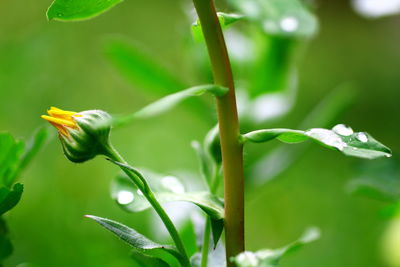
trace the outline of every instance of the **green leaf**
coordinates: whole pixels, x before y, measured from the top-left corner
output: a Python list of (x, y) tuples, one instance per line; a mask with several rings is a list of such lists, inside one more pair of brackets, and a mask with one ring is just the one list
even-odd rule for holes
[(42, 127), (37, 130), (33, 135), (27, 144), (24, 153), (21, 158), (21, 160), (19, 166), (19, 171), (21, 171), (29, 164), (33, 157), (37, 156), (36, 155), (49, 137), (50, 135), (49, 127), (45, 126), (47, 127)]
[(286, 37), (310, 37), (315, 35), (318, 29), (318, 23), (316, 17), (312, 14), (302, 0), (231, 0), (230, 2), (242, 13), (248, 18), (258, 24), (264, 31), (266, 33), (270, 35)]
[[(217, 197), (207, 192), (186, 192), (181, 182), (175, 176), (165, 176), (141, 170), (155, 195), (157, 199), (160, 203), (179, 201), (191, 202), (199, 207), (208, 215), (213, 219), (218, 220), (223, 219), (223, 202)], [(147, 200), (125, 174), (120, 174), (114, 180), (112, 186), (112, 197), (122, 208), (130, 212), (137, 212), (145, 210), (151, 207), (151, 206)], [(129, 166), (116, 163), (120, 166), (129, 170)]]
[(170, 267), (170, 265), (166, 262), (163, 259), (148, 255), (143, 254), (136, 251), (132, 251), (131, 253), (134, 260), (139, 266), (154, 267)]
[(382, 157), (391, 157), (391, 150), (376, 140), (370, 135), (364, 132), (360, 132), (354, 133), (350, 127), (342, 124), (338, 124), (331, 130), (319, 128), (313, 128), (305, 131), (286, 129), (269, 129), (253, 131), (242, 136), (243, 142), (248, 141), (256, 143), (264, 142), (276, 139), (286, 143), (298, 143), (309, 139), (313, 140), (322, 145), (332, 149), (340, 151), (345, 155), (363, 158), (372, 159)]
[(179, 227), (178, 231), (183, 243), (187, 253), (189, 257), (196, 253), (198, 250), (196, 236), (195, 227), (191, 217), (188, 217), (183, 223), (183, 225)]
[(11, 255), (13, 251), (13, 246), (10, 240), (7, 236), (4, 236), (0, 234), (0, 263)]
[(8, 133), (0, 133), (0, 186), (4, 185), (10, 188), (16, 177), (17, 172), (19, 168), (20, 160), (22, 154), (24, 150), (24, 144), (22, 141), (14, 139), (12, 135)]
[(209, 157), (206, 153), (201, 145), (198, 141), (192, 141), (191, 145), (195, 151), (199, 160), (200, 170), (200, 171), (206, 182), (208, 187), (211, 188), (212, 184), (213, 169), (213, 165)]
[(117, 4), (123, 1), (121, 0), (54, 0), (47, 12), (47, 18), (50, 20), (54, 19), (60, 21), (77, 21), (90, 19), (99, 15), (107, 11)]
[(104, 49), (105, 56), (112, 65), (129, 81), (136, 87), (141, 88), (147, 91), (154, 92), (160, 94), (171, 93), (182, 88), (186, 87), (184, 83), (179, 80), (163, 66), (144, 49), (137, 45), (131, 43), (125, 39), (113, 37), (115, 38), (110, 38), (105, 42)]
[(2, 261), (11, 255), (13, 251), (13, 247), (11, 242), (8, 236), (8, 229), (6, 223), (3, 218), (0, 217), (0, 267), (2, 262)]
[(306, 244), (316, 240), (320, 237), (320, 232), (318, 228), (309, 228), (298, 240), (284, 247), (277, 249), (272, 250), (270, 249), (266, 249), (260, 250), (256, 252), (248, 252), (250, 251), (243, 252), (236, 256), (231, 259), (239, 267), (279, 267), (281, 259)]
[(133, 229), (120, 223), (104, 218), (99, 217), (91, 215), (86, 215), (86, 217), (94, 220), (102, 226), (119, 237), (119, 238), (127, 243), (131, 246), (138, 252), (144, 254), (154, 251), (161, 251), (166, 252), (170, 254), (180, 261), (182, 260), (182, 257), (178, 251), (174, 246), (166, 245), (162, 245), (155, 242), (151, 240), (140, 234)]
[[(299, 128), (310, 128), (314, 125), (317, 125), (321, 127), (326, 127), (330, 125), (354, 102), (355, 96), (355, 84), (347, 82), (340, 85), (323, 98), (323, 100), (319, 103), (313, 109), (299, 125)], [(247, 176), (253, 179), (252, 183), (257, 186), (271, 180), (276, 177), (292, 165), (292, 163), (302, 155), (306, 147), (307, 146), (300, 146), (290, 147), (282, 145), (265, 155), (252, 166), (248, 168), (251, 172)]]
[(224, 220), (222, 219), (218, 220), (211, 220), (211, 226), (213, 241), (214, 245), (214, 249), (215, 249), (222, 234), (224, 226)]
[(389, 160), (379, 160), (361, 165), (355, 178), (349, 181), (348, 188), (351, 193), (393, 203), (394, 202), (400, 201), (400, 162), (398, 158), (394, 158)]
[(262, 36), (260, 41), (256, 43), (258, 53), (255, 58), (254, 66), (250, 76), (251, 82), (249, 88), (249, 93), (252, 99), (266, 94), (267, 93), (279, 93), (290, 98), (290, 96), (295, 95), (297, 88), (297, 72), (296, 65), (299, 54), (299, 43), (295, 40), (287, 38), (283, 38), (278, 36), (269, 36), (271, 37)]
[[(226, 28), (230, 25), (234, 23), (243, 19), (244, 17), (243, 15), (235, 14), (230, 14), (221, 12), (217, 12), (218, 19), (222, 29)], [(202, 31), (202, 29), (199, 18), (192, 25), (192, 33), (196, 41), (203, 41), (204, 37)]]
[(204, 140), (204, 145), (205, 149), (207, 152), (213, 159), (216, 164), (219, 165), (222, 163), (222, 157), (220, 141), (219, 127), (218, 123), (208, 132)]
[(164, 97), (155, 102), (151, 103), (140, 110), (130, 115), (124, 116), (116, 119), (114, 124), (117, 126), (120, 126), (128, 123), (136, 119), (145, 119), (156, 116), (165, 112), (173, 108), (180, 103), (188, 98), (196, 96), (200, 96), (206, 93), (210, 93), (217, 96), (221, 96), (227, 93), (228, 89), (227, 88), (212, 84), (208, 84), (206, 85), (201, 85), (192, 87)]
[(23, 185), (19, 183), (18, 183), (14, 185), (12, 190), (10, 190), (6, 187), (0, 187), (0, 216), (11, 209), (20, 201), (22, 193), (23, 193)]

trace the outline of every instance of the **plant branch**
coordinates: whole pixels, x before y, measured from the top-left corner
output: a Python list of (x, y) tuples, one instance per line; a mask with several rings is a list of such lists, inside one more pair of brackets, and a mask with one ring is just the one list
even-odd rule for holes
[(239, 141), (240, 136), (233, 77), (225, 42), (216, 12), (215, 6), (213, 0), (193, 0), (201, 25), (203, 33), (207, 46), (213, 72), (214, 82), (219, 85), (229, 88), (228, 94), (220, 97), (216, 97), (217, 101), (218, 119), (219, 123), (224, 177), (225, 215), (224, 221), (225, 225), (226, 248), (227, 266), (234, 266), (230, 261), (231, 257), (235, 256), (244, 250), (244, 189), (243, 166), (243, 155), (242, 146)]
[[(191, 267), (190, 261), (187, 254), (184, 246), (179, 234), (176, 228), (166, 212), (157, 200), (154, 195), (143, 176), (137, 171), (129, 171), (121, 165), (120, 167), (132, 181), (139, 189), (143, 194), (160, 217), (172, 238), (176, 246), (182, 257), (182, 265), (186, 267)], [(114, 161), (125, 164), (128, 164), (124, 159), (113, 147), (109, 146), (105, 155), (109, 157)]]

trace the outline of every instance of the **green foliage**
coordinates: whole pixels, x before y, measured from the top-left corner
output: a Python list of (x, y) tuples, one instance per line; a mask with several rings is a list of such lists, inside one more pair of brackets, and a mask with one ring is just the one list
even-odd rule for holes
[(186, 219), (185, 220), (180, 228), (179, 226), (179, 233), (185, 246), (187, 252), (189, 257), (193, 255), (197, 252), (198, 248), (197, 244), (196, 227), (195, 223), (191, 217), (190, 217)]
[[(245, 28), (245, 38), (250, 37), (251, 47), (255, 56), (240, 67), (247, 70), (243, 84), (246, 89), (247, 104), (241, 116), (248, 120), (251, 127), (270, 119), (275, 119), (288, 113), (293, 106), (297, 90), (297, 57), (301, 41), (309, 39), (317, 33), (319, 23), (305, 2), (300, 0), (229, 0), (231, 4), (244, 15), (217, 13), (222, 29), (243, 18), (257, 26)], [(177, 246), (166, 246), (153, 242), (130, 228), (117, 222), (94, 216), (88, 216), (135, 248), (132, 256), (139, 265), (148, 266), (170, 266), (170, 261), (151, 253), (157, 251), (166, 252), (174, 256), (184, 265), (185, 249), (181, 249), (170, 230), (173, 226), (172, 222), (165, 223), (166, 214), (160, 215), (161, 206), (157, 207), (158, 202), (183, 201), (190, 202), (198, 206), (210, 217), (215, 248), (223, 230), (224, 224), (224, 212), (223, 201), (216, 196), (222, 160), (218, 124), (207, 135), (203, 143), (195, 141), (192, 144), (200, 161), (200, 168), (208, 186), (209, 192), (186, 192), (183, 185), (176, 177), (147, 173), (143, 176), (135, 169), (113, 158), (112, 161), (123, 169), (131, 179), (124, 175), (120, 175), (113, 181), (112, 196), (121, 207), (130, 212), (137, 212), (153, 207), (166, 225)], [(343, 125), (337, 125), (331, 130), (319, 128), (313, 128), (305, 131), (286, 129), (269, 129), (254, 131), (241, 136), (241, 141), (259, 143), (277, 139), (286, 143), (301, 143), (309, 139), (329, 148), (338, 150), (347, 155), (370, 159), (391, 156), (391, 150), (377, 141), (371, 135), (362, 132), (358, 133)], [(107, 58), (120, 72), (136, 86), (155, 93), (171, 93), (186, 87), (180, 80), (166, 70), (162, 65), (137, 46), (133, 46), (121, 39), (115, 39), (108, 42), (105, 47)], [(116, 118), (114, 126), (122, 126), (136, 119), (148, 119), (168, 111), (186, 99), (209, 92), (218, 97), (225, 95), (228, 89), (215, 85), (201, 85), (173, 93), (127, 116)], [(108, 10), (122, 0), (100, 1), (55, 0), (48, 11), (48, 19), (71, 21), (89, 19)], [(299, 247), (318, 238), (319, 230), (311, 229), (297, 241), (280, 249), (254, 252), (245, 252), (232, 259), (239, 267), (278, 267), (281, 258)], [(364, 180), (355, 184), (356, 191), (368, 187), (369, 192), (374, 191), (376, 195), (384, 196), (392, 200), (398, 199), (397, 192)], [(10, 209), (17, 203), (22, 192), (22, 186), (17, 183), (12, 191), (0, 191), (0, 200), (7, 200), (4, 206), (0, 206), (0, 211)], [(201, 25), (198, 20), (191, 27), (196, 40), (204, 39)], [(180, 234), (186, 238), (185, 246), (193, 245), (192, 229), (188, 228)], [(330, 119), (332, 115), (329, 107), (326, 114), (320, 114), (303, 124), (313, 121), (324, 121), (324, 115)], [(200, 266), (199, 253), (192, 257), (193, 266)], [(288, 151), (280, 150), (274, 157), (279, 159), (285, 157)], [(265, 107), (270, 107), (272, 102), (281, 106), (270, 113)]]
[(132, 114), (125, 116), (120, 117), (116, 119), (114, 124), (117, 126), (122, 126), (136, 119), (147, 119), (161, 114), (171, 109), (183, 101), (189, 98), (202, 95), (206, 93), (210, 93), (216, 96), (221, 96), (227, 93), (228, 89), (227, 88), (212, 84), (205, 85), (200, 85), (189, 88), (178, 92), (173, 94), (168, 95), (148, 105), (136, 112)]
[(212, 238), (213, 236), (214, 249), (215, 249), (222, 234), (224, 227), (224, 220), (222, 219), (212, 219), (211, 222)]
[[(297, 127), (300, 128), (310, 128), (313, 126), (317, 125), (321, 127), (327, 127), (335, 122), (343, 112), (354, 102), (355, 94), (354, 84), (350, 83), (344, 83), (335, 88), (318, 103)], [(293, 162), (300, 157), (307, 146), (303, 145), (290, 147), (281, 145), (263, 156), (253, 164), (253, 166), (249, 168), (250, 172), (247, 176), (252, 178), (249, 182), (258, 185), (262, 184), (276, 177), (291, 166)]]
[(19, 140), (14, 139), (12, 135), (8, 133), (0, 133), (0, 184), (9, 188), (15, 180), (20, 164), (22, 155), (24, 152), (24, 142)]
[(48, 128), (42, 128), (35, 132), (33, 136), (26, 146), (24, 141), (15, 139), (11, 134), (4, 132), (0, 132), (0, 186), (4, 186), (10, 188), (15, 181), (19, 173), (26, 167), (33, 157), (34, 157), (46, 140), (48, 136)]
[(20, 173), (28, 164), (36, 154), (44, 143), (48, 136), (47, 128), (40, 128), (33, 136), (26, 147), (24, 142), (20, 140), (16, 140), (11, 134), (4, 132), (0, 133), (0, 265), (3, 260), (11, 255), (13, 250), (12, 244), (8, 236), (8, 231), (5, 220), (1, 217), (6, 213), (16, 206), (20, 200), (23, 192), (23, 185), (15, 182)]
[(6, 212), (10, 210), (17, 205), (20, 199), (23, 192), (23, 185), (19, 183), (16, 183), (11, 190), (5, 187), (0, 187), (0, 216), (4, 214)]
[(86, 20), (97, 16), (105, 12), (110, 9), (114, 6), (123, 0), (54, 0), (47, 12), (47, 17), (49, 20), (68, 21), (75, 21)]
[[(183, 201), (193, 203), (199, 207), (214, 220), (219, 220), (223, 218), (223, 203), (219, 198), (207, 192), (185, 192), (184, 186), (182, 184), (176, 176), (167, 176), (154, 174), (147, 171), (144, 176), (152, 189), (157, 199), (160, 203), (164, 203), (176, 201)], [(112, 190), (112, 196), (121, 207), (130, 212), (137, 212), (145, 210), (152, 207), (151, 206), (146, 198), (132, 183), (127, 176), (121, 174), (117, 176), (113, 183)], [(129, 203), (126, 199), (131, 200)]]
[(13, 250), (13, 246), (8, 236), (8, 229), (6, 223), (2, 217), (0, 217), (0, 267), (2, 262), (2, 261), (9, 257), (12, 254)]
[[(222, 28), (223, 29), (227, 28), (230, 25), (238, 21), (243, 20), (244, 16), (236, 14), (230, 14), (221, 12), (217, 12), (217, 17), (218, 15), (219, 22)], [(192, 33), (196, 41), (202, 41), (205, 39), (204, 38), (200, 21), (197, 19), (192, 25)]]
[(200, 171), (208, 186), (210, 187), (212, 183), (213, 169), (212, 163), (209, 157), (206, 152), (203, 148), (200, 142), (196, 141), (192, 141), (191, 146), (192, 144), (192, 148), (195, 150), (198, 160), (199, 158)]
[(243, 36), (248, 44), (247, 50), (251, 51), (244, 61), (238, 63), (239, 75), (245, 87), (242, 93), (244, 97), (243, 106), (241, 114), (242, 120), (252, 125), (278, 119), (288, 114), (294, 105), (298, 87), (298, 72), (296, 66), (305, 46), (304, 41), (315, 35), (318, 27), (317, 19), (303, 2), (298, 0), (231, 0), (230, 3), (251, 22), (243, 32)]
[(27, 143), (25, 147), (25, 150), (23, 154), (20, 162), (19, 167), (20, 170), (24, 169), (38, 152), (45, 143), (49, 137), (50, 136), (49, 129), (48, 127), (41, 127), (36, 131)]
[(219, 132), (219, 128), (218, 124), (212, 128), (207, 134), (204, 140), (204, 146), (206, 153), (208, 153), (211, 157), (217, 166), (218, 165), (222, 164), (222, 159), (220, 141)]
[(300, 248), (304, 245), (318, 239), (320, 235), (320, 232), (318, 228), (309, 228), (299, 239), (292, 243), (288, 245), (281, 248), (272, 250), (270, 249), (266, 249), (260, 250), (256, 252), (252, 252), (246, 251), (236, 256), (231, 260), (236, 263), (237, 267), (279, 267), (281, 259), (296, 250)]
[[(206, 191), (200, 192), (185, 192), (185, 189), (182, 183), (174, 176), (166, 176), (146, 171), (144, 177), (154, 193), (157, 200), (161, 203), (180, 201), (192, 203), (202, 209), (211, 219), (211, 227), (215, 246), (216, 245), (222, 233), (224, 225), (223, 220), (224, 212), (223, 203), (218, 197), (211, 193)], [(138, 212), (148, 209), (152, 207), (147, 198), (130, 180), (126, 175), (120, 173), (114, 180), (112, 187), (112, 197), (123, 209), (129, 212)], [(130, 171), (132, 167), (115, 162), (118, 165)]]
[(142, 88), (147, 92), (153, 92), (159, 94), (171, 93), (186, 87), (186, 85), (171, 73), (158, 61), (142, 48), (138, 45), (135, 45), (122, 38), (117, 38), (116, 37), (107, 39), (104, 45), (104, 52), (107, 59), (116, 70), (136, 87)]
[(319, 128), (313, 128), (305, 131), (286, 129), (269, 129), (253, 131), (242, 136), (244, 142), (248, 141), (256, 143), (264, 142), (276, 139), (286, 143), (297, 143), (305, 141), (309, 139), (313, 140), (322, 145), (332, 149), (340, 151), (345, 155), (363, 158), (372, 159), (382, 157), (391, 157), (391, 150), (376, 140), (370, 135), (364, 132), (360, 132), (354, 133), (351, 128), (342, 124), (338, 124), (331, 130)]
[(222, 161), (220, 142), (219, 135), (219, 128), (217, 124), (207, 133), (204, 139), (203, 144), (197, 141), (192, 141), (192, 146), (196, 153), (199, 160), (200, 166), (200, 171), (205, 180), (210, 192), (216, 192), (218, 186), (219, 172), (221, 167)]
[(308, 9), (308, 7), (300, 0), (267, 0), (269, 1), (261, 0), (231, 0), (231, 3), (242, 13), (248, 18), (258, 24), (267, 34), (276, 36), (289, 37), (310, 37), (316, 34), (318, 27), (317, 19)]
[(117, 236), (122, 240), (132, 246), (136, 251), (149, 257), (146, 253), (150, 253), (154, 251), (159, 251), (166, 252), (170, 254), (180, 261), (183, 259), (180, 254), (175, 247), (168, 245), (162, 245), (155, 242), (151, 240), (140, 234), (134, 230), (122, 224), (108, 219), (90, 215), (85, 216), (89, 218), (94, 220), (98, 223), (103, 227), (111, 232)]

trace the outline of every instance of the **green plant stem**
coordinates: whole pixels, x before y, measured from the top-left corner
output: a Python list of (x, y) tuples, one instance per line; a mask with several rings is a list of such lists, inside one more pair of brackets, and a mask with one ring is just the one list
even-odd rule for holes
[(226, 254), (228, 266), (234, 266), (229, 259), (243, 251), (245, 247), (244, 240), (244, 189), (243, 166), (243, 148), (239, 141), (240, 136), (235, 94), (232, 72), (224, 39), (217, 15), (213, 0), (193, 0), (201, 25), (204, 37), (206, 42), (211, 63), (214, 80), (216, 84), (229, 88), (228, 94), (217, 98), (217, 106), (223, 164), (224, 182), (225, 214), (224, 222), (225, 226)]
[[(154, 195), (147, 183), (144, 179), (140, 173), (139, 174), (131, 172), (121, 167), (121, 168), (141, 191), (146, 198), (159, 216), (163, 222), (174, 242), (183, 259), (182, 264), (186, 267), (191, 267), (190, 261), (185, 248), (178, 232), (175, 226), (163, 208), (157, 200)], [(111, 146), (109, 146), (105, 155), (111, 158), (112, 160), (126, 164), (128, 164), (122, 156)]]
[(201, 267), (207, 267), (208, 259), (209, 247), (210, 239), (210, 235), (211, 225), (210, 218), (207, 217), (206, 220), (204, 232), (203, 241), (202, 253), (201, 262)]

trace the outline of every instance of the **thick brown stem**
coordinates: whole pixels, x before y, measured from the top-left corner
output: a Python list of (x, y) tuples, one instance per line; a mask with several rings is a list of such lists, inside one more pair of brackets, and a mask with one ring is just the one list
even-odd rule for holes
[(242, 146), (239, 141), (240, 133), (235, 94), (232, 72), (225, 42), (216, 12), (215, 6), (213, 0), (193, 0), (199, 17), (204, 36), (207, 46), (212, 68), (215, 83), (229, 88), (228, 93), (221, 97), (217, 97), (217, 105), (223, 163), (224, 183), (225, 211), (225, 226), (226, 248), (227, 266), (233, 266), (229, 259), (243, 251), (245, 247), (244, 240), (244, 189), (243, 166), (243, 153)]

